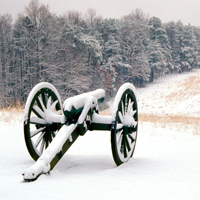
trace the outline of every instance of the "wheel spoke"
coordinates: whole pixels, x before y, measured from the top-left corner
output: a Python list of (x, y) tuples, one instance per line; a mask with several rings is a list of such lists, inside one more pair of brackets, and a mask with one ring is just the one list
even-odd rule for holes
[(129, 152), (131, 149), (127, 136), (125, 134), (124, 138), (125, 142), (125, 148), (126, 146)]
[(123, 134), (122, 135), (123, 130), (122, 130), (116, 134), (116, 142), (120, 147), (121, 145)]
[(34, 116), (30, 118), (30, 123), (32, 124), (45, 125), (46, 124), (45, 120), (42, 119)]
[(118, 132), (123, 129), (123, 124), (121, 123), (117, 123), (116, 130)]
[(52, 99), (50, 95), (47, 102), (47, 109), (52, 107), (51, 106)]
[(130, 114), (131, 112), (131, 110), (133, 106), (133, 101), (132, 103), (130, 98), (129, 101), (127, 113)]
[(124, 154), (124, 158), (128, 157), (127, 156), (126, 146), (125, 141), (125, 136), (123, 135), (122, 139), (122, 143), (121, 150), (122, 150), (124, 151), (120, 151)]
[(43, 93), (41, 94), (42, 98), (42, 101), (44, 106), (46, 107), (47, 106), (46, 103), (45, 93)]
[(127, 134), (129, 138), (130, 138), (132, 143), (135, 141), (135, 140), (129, 132), (128, 134)]
[(37, 97), (36, 100), (38, 107), (43, 111), (44, 111), (39, 99), (39, 97)]
[(121, 101), (122, 113), (123, 117), (125, 114), (124, 105), (123, 101)]
[(41, 107), (42, 105), (42, 110), (45, 111), (46, 109), (45, 104), (44, 106), (43, 100), (39, 97), (38, 97)]
[(49, 144), (49, 141), (47, 139), (45, 142), (45, 148), (47, 148)]
[(33, 106), (31, 110), (32, 112), (33, 110), (33, 112), (38, 118), (42, 118), (42, 117), (34, 108)]
[(39, 107), (35, 105), (36, 106), (33, 106), (32, 110), (35, 114), (37, 117), (45, 119), (43, 118), (45, 118), (45, 114), (44, 113)]
[(127, 111), (127, 93), (125, 96), (124, 105), (124, 110), (126, 114)]
[(49, 140), (49, 143), (53, 142), (52, 141), (52, 132), (50, 132), (48, 140)]
[(39, 133), (45, 129), (45, 127), (42, 127), (38, 129), (33, 131), (30, 131), (30, 136), (31, 138)]
[(41, 141), (45, 133), (46, 132), (42, 132), (41, 135), (40, 135), (35, 143), (35, 147), (37, 148), (37, 147)]
[(45, 143), (45, 139), (43, 137), (42, 143), (41, 141), (40, 151), (41, 155), (43, 152)]
[(59, 110), (54, 113), (61, 115), (62, 114), (62, 110)]
[(53, 112), (54, 111), (56, 107), (56, 105), (58, 102), (58, 100), (57, 100), (54, 102), (53, 103), (50, 108)]
[(131, 115), (133, 117), (137, 111), (135, 109), (133, 112), (133, 109), (130, 113), (130, 117)]
[(124, 122), (123, 117), (121, 111), (119, 111), (118, 114), (119, 118), (121, 123), (123, 124), (123, 120)]

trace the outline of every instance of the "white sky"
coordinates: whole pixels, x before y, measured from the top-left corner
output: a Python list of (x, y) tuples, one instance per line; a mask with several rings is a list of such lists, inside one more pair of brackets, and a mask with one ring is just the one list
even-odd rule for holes
[[(149, 14), (150, 17), (155, 16), (160, 18), (164, 22), (175, 21), (181, 20), (185, 24), (191, 23), (191, 25), (200, 26), (200, 0), (38, 0), (42, 3), (47, 4), (50, 6), (51, 11), (56, 13), (57, 15), (65, 13), (68, 10), (74, 10), (82, 12), (83, 14), (86, 13), (89, 8), (94, 8), (98, 15), (102, 15), (105, 18), (118, 18), (125, 15), (130, 13), (133, 9), (140, 8), (145, 14)], [(0, 14), (10, 13), (15, 18), (17, 14), (24, 11), (24, 7), (27, 6), (30, 1), (28, 0), (0, 0)]]

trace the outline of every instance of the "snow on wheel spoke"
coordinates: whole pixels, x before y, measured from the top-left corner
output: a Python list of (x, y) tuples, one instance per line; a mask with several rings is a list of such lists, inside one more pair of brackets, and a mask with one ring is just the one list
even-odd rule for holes
[(61, 115), (62, 114), (62, 110), (59, 110), (55, 112), (56, 114)]
[(124, 101), (125, 110), (123, 111), (127, 112), (127, 102), (128, 104), (127, 93), (125, 96), (125, 103)]
[(40, 154), (42, 154), (44, 149), (45, 143), (45, 141), (43, 137), (40, 148)]
[(119, 145), (121, 145), (122, 138), (123, 134), (122, 135), (123, 130), (119, 131), (116, 135), (116, 143)]
[(43, 111), (47, 110), (46, 109), (44, 104), (41, 98), (39, 97), (38, 97), (40, 104), (42, 107)]
[(37, 148), (43, 137), (45, 133), (46, 132), (42, 132), (40, 136), (38, 138), (35, 143), (35, 147)]
[(129, 141), (126, 135), (125, 137), (124, 135), (125, 145), (127, 148), (129, 152), (131, 149), (131, 145), (130, 147)]
[(56, 100), (51, 106), (50, 108), (53, 112), (55, 110), (56, 106), (56, 105), (58, 102), (58, 100)]
[(40, 102), (39, 98), (39, 96), (36, 100), (38, 106), (43, 112), (44, 110)]
[(123, 101), (121, 101), (122, 113), (123, 117), (125, 114), (125, 113)]
[(45, 129), (45, 127), (42, 127), (38, 129), (33, 131), (30, 131), (30, 137), (32, 137), (36, 135)]
[(133, 109), (130, 113), (130, 116), (133, 117), (137, 111), (135, 109), (133, 112)]
[(123, 124), (121, 123), (117, 123), (116, 131), (117, 129), (117, 131), (122, 130), (123, 126)]
[(46, 102), (45, 93), (41, 93), (42, 99), (41, 99), (43, 103), (43, 104), (46, 108)]
[(130, 114), (131, 112), (131, 110), (133, 106), (133, 101), (132, 103), (130, 98), (129, 101), (127, 113)]
[(121, 122), (122, 124), (124, 121), (124, 120), (121, 112), (119, 110), (118, 115)]
[(45, 118), (45, 114), (44, 113), (38, 106), (34, 105), (32, 109), (34, 113), (36, 112), (42, 117), (40, 118)]
[(30, 123), (35, 124), (45, 125), (46, 123), (44, 119), (39, 118), (35, 116), (34, 116), (30, 118)]
[(47, 109), (50, 108), (51, 108), (51, 104), (52, 100), (51, 96), (50, 96), (47, 101)]

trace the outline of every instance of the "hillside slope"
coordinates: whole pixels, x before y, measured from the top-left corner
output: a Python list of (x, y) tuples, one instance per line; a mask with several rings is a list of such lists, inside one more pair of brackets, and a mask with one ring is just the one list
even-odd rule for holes
[(200, 116), (200, 70), (194, 70), (191, 72), (180, 74), (173, 75), (161, 78), (144, 88), (140, 88), (137, 90), (138, 92), (139, 107), (140, 113), (149, 113), (163, 115), (179, 115), (196, 116)]

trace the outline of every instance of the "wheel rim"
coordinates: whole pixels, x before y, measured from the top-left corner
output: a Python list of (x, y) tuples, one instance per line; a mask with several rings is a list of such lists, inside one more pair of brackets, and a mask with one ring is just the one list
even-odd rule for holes
[(137, 136), (138, 111), (137, 110), (137, 101), (135, 96), (132, 90), (128, 89), (122, 94), (122, 95), (120, 100), (118, 104), (118, 109), (116, 112), (116, 118), (112, 125), (111, 134), (112, 150), (114, 159), (116, 164), (119, 165), (123, 163), (128, 161), (133, 154), (135, 147)]
[(29, 152), (31, 156), (34, 160), (37, 160), (45, 149), (46, 149), (53, 139), (57, 133), (57, 132), (61, 127), (61, 123), (54, 123), (52, 118), (50, 117), (54, 114), (59, 115), (62, 113), (59, 98), (50, 88), (42, 88), (35, 94), (30, 104), (29, 110), (28, 112), (28, 116), (24, 123), (24, 130), (26, 145)]

